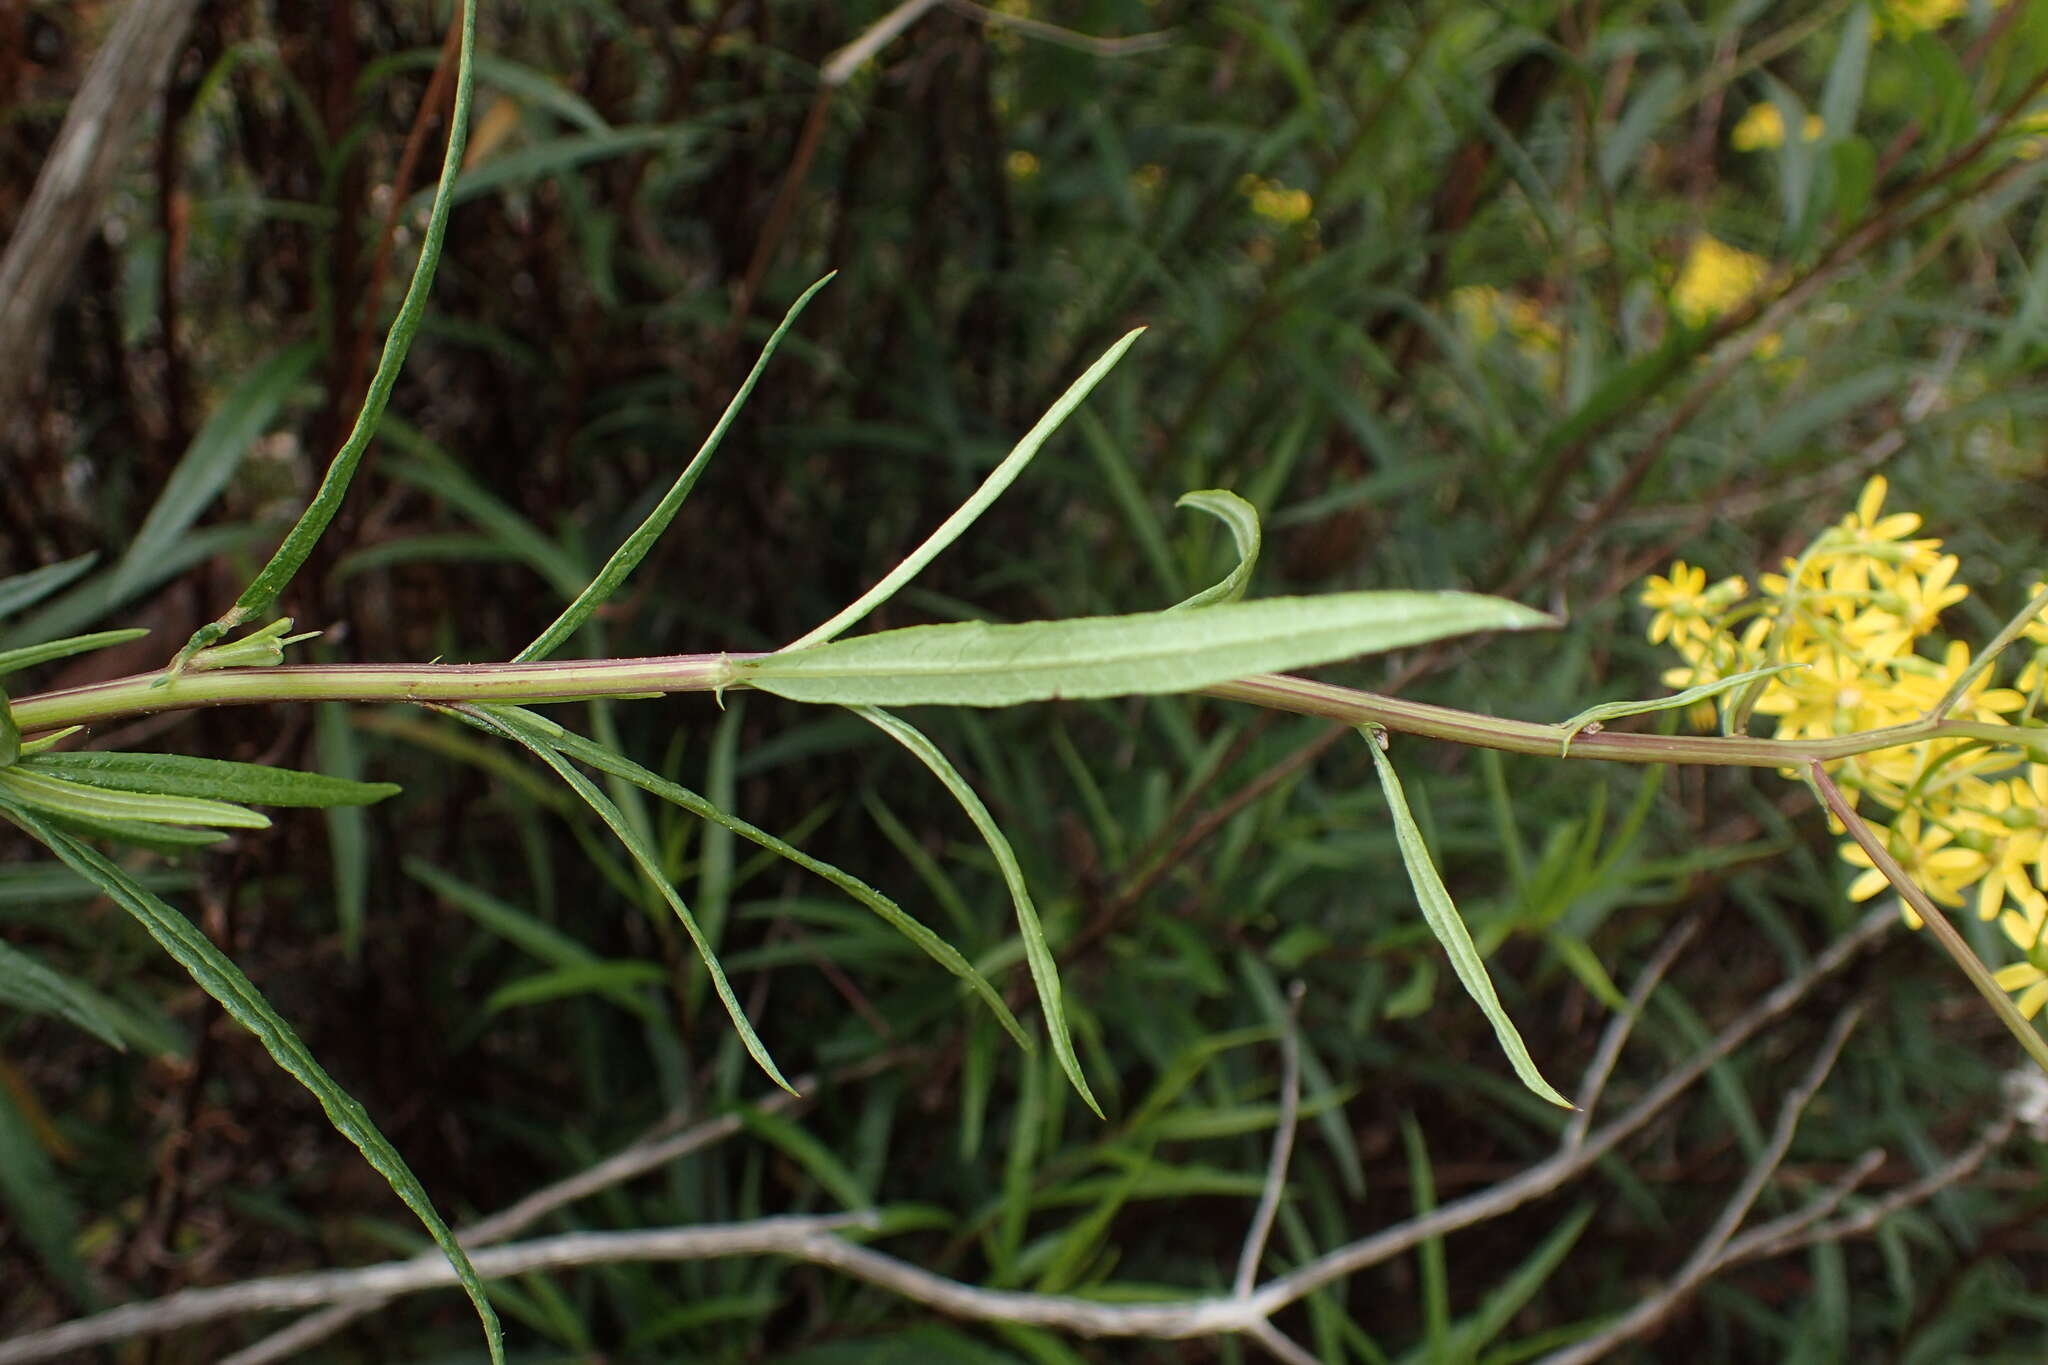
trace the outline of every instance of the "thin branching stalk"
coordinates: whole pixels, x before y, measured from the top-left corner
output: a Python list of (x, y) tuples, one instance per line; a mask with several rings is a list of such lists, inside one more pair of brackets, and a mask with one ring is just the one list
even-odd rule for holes
[[(11, 709), (24, 736), (152, 713), (212, 706), (289, 702), (425, 703), (484, 702), (531, 703), (601, 697), (648, 697), (673, 693), (735, 690), (746, 686), (740, 666), (762, 654), (725, 652), (541, 663), (451, 664), (364, 664), (231, 669), (179, 674), (149, 673), (19, 698)], [(1571, 733), (1565, 725), (1502, 718), (1348, 688), (1287, 674), (1262, 674), (1202, 689), (1217, 698), (1513, 753), (1646, 764), (1676, 763), (1780, 769), (1795, 768), (1933, 739), (1968, 738), (2048, 752), (2048, 729), (1929, 718), (1845, 736), (1784, 741), (1743, 736), (1673, 735), (1600, 731)]]

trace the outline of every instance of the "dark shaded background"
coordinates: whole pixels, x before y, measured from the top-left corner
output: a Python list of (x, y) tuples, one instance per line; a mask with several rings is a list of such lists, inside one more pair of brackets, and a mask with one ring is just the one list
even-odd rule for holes
[[(2048, 68), (2043, 6), (2025, 3), (1874, 45), (1845, 128), (1815, 152), (1736, 153), (1727, 129), (1758, 100), (1826, 101), (1854, 16), (1840, 6), (1054, 3), (1031, 9), (1051, 35), (941, 4), (837, 88), (818, 73), (884, 6), (601, 0), (486, 7), (467, 193), (378, 451), (284, 605), (332, 660), (503, 659), (534, 635), (688, 459), (789, 301), (827, 269), (840, 273), (802, 320), (672, 530), (583, 647), (621, 654), (774, 647), (870, 583), (945, 515), (1086, 364), (1131, 325), (1149, 333), (1005, 501), (872, 624), (1133, 611), (1166, 604), (1223, 572), (1228, 542), (1170, 504), (1189, 488), (1235, 488), (1266, 514), (1261, 595), (1361, 587), (1479, 587), (1570, 614), (1561, 633), (1334, 668), (1335, 678), (1539, 720), (1658, 689), (1633, 585), (1676, 555), (1751, 574), (1847, 508), (1873, 468), (1957, 550), (1980, 593), (1954, 612), (1959, 635), (1984, 639), (2039, 569), (2039, 181), (2010, 138), (1968, 142)], [(1162, 1074), (1231, 1030), (1271, 1026), (1283, 984), (1303, 979), (1310, 1111), (1272, 1265), (1289, 1264), (1415, 1211), (1418, 1135), (1442, 1198), (1506, 1177), (1548, 1149), (1554, 1122), (1521, 1092), (1418, 921), (1363, 751), (1308, 722), (1179, 700), (923, 717), (1012, 833), (1054, 936), (1107, 1128), (1007, 1044), (919, 954), (806, 882), (653, 811), (651, 824), (784, 1069), (839, 1071), (801, 1121), (875, 1199), (944, 1211), (891, 1249), (970, 1282), (1037, 1286), (1065, 1231), (1101, 1212), (1069, 1280), (1213, 1287), (1227, 1279), (1264, 1160), (1278, 1070), (1264, 1041), (1219, 1051), (1156, 1131), (1118, 1126)], [(587, 821), (432, 717), (265, 708), (144, 720), (92, 742), (363, 772), (406, 793), (338, 826), (308, 812), (172, 870), (180, 904), (245, 967), (455, 1215), (492, 1211), (654, 1123), (764, 1095), (676, 928)], [(347, 430), (411, 264), (445, 121), (426, 95), (447, 34), (445, 5), (205, 0), (0, 438), (0, 574), (95, 551), (115, 560), (214, 411), (297, 342), (318, 357), (201, 522), (220, 542), (100, 617), (156, 634), (34, 685), (148, 668), (232, 600)], [(1588, 958), (1622, 982), (1678, 916), (1705, 921), (1615, 1084), (1632, 1095), (1860, 914), (1804, 792), (1767, 774), (1660, 774), (1454, 753), (1411, 740), (1395, 749), (1439, 856), (1534, 1052), (1554, 1080), (1575, 1077), (1607, 1016)], [(117, 1055), (47, 1019), (0, 1015), (0, 1082), (60, 1175), (90, 1293), (110, 1302), (280, 1270), (380, 1260), (417, 1233), (308, 1099), (105, 904), (0, 901), (6, 934), (124, 1000), (165, 1044)], [(1449, 1241), (1446, 1302), (1459, 1315), (1485, 1303), (1583, 1197), (1591, 1229), (1509, 1318), (1510, 1349), (1626, 1307), (1676, 1269), (1736, 1183), (1780, 1094), (1848, 998), (1870, 1008), (1766, 1205), (1773, 1212), (1881, 1145), (1880, 1194), (1962, 1146), (1996, 1108), (2012, 1045), (1927, 945), (1900, 934), (1580, 1188)], [(2030, 1359), (2046, 1305), (2032, 1149), (2018, 1147), (1877, 1238), (1750, 1266), (1713, 1284), (1641, 1359)], [(641, 702), (562, 717), (886, 888), (976, 958), (1015, 934), (1001, 880), (937, 785), (854, 723), (759, 697)], [(512, 1288), (507, 1321), (538, 1359), (865, 1359), (930, 1314), (817, 1269), (744, 1262), (588, 1271)], [(0, 3), (0, 225), (14, 222), (114, 5)], [(834, 1206), (792, 1152), (758, 1135), (723, 1145), (550, 1225), (630, 1228)], [(1694, 336), (1672, 322), (1666, 294), (1700, 229), (1766, 257), (1789, 298), (1771, 352), (1720, 372), (1698, 353), (1758, 316), (1738, 307)], [(1391, 1359), (1426, 1339), (1430, 1257), (1365, 1272), (1284, 1324), (1333, 1359)], [(544, 965), (461, 909), (435, 870), (663, 983), (517, 1004), (494, 994)], [(387, 1361), (476, 1349), (464, 1306), (436, 1295), (373, 1315), (312, 1358)], [(0, 1329), (45, 1325), (91, 1305), (0, 1218)], [(974, 1327), (959, 1336), (1025, 1360), (1238, 1359), (1227, 1343), (1091, 1344)], [(261, 1333), (257, 1323), (192, 1332), (120, 1359), (212, 1360)], [(1260, 189), (1306, 191), (1310, 217), (1261, 212)], [(1137, 1166), (1154, 1178), (1105, 1205), (1106, 1179)], [(1073, 35), (1162, 35), (1103, 54)]]

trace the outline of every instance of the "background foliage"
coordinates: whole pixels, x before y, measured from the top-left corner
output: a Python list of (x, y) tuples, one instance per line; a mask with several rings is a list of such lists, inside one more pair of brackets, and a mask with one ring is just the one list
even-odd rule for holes
[[(364, 478), (285, 606), (335, 660), (504, 659), (555, 614), (695, 448), (791, 298), (835, 268), (656, 555), (578, 648), (622, 654), (774, 647), (825, 618), (960, 500), (1078, 370), (1132, 324), (1151, 330), (1023, 483), (874, 623), (1139, 611), (1185, 597), (1231, 562), (1224, 529), (1171, 508), (1186, 489), (1232, 488), (1261, 508), (1270, 543), (1256, 592), (1470, 586), (1570, 615), (1564, 631), (1331, 669), (1341, 680), (1538, 720), (1657, 690), (1633, 585), (1674, 556), (1752, 574), (1846, 509), (1873, 468), (1961, 555), (1978, 593), (1948, 615), (1955, 634), (1988, 637), (2042, 570), (2038, 361), (2048, 336), (2035, 93), (2048, 74), (2048, 4), (1151, 3), (1081, 0), (1029, 8), (1052, 33), (941, 5), (835, 87), (819, 72), (884, 6), (593, 0), (485, 9), (472, 150), (429, 315)], [(927, 1211), (897, 1251), (965, 1281), (1021, 1288), (1226, 1284), (1271, 1140), (1286, 983), (1303, 981), (1304, 1125), (1272, 1262), (1283, 1266), (1528, 1165), (1556, 1124), (1512, 1079), (1420, 921), (1366, 751), (1322, 726), (1213, 702), (1151, 699), (920, 716), (1011, 833), (1062, 961), (1077, 1044), (1108, 1123), (867, 914), (671, 811), (626, 799), (717, 942), (743, 1002), (784, 1067), (820, 1073), (812, 1104), (555, 1219), (559, 1227), (636, 1227), (878, 1203)], [(232, 599), (345, 433), (409, 264), (442, 125), (425, 96), (446, 35), (446, 5), (205, 3), (153, 131), (92, 244), (0, 471), (0, 576), (99, 551), (101, 568), (0, 647), (96, 624), (153, 626), (151, 639), (78, 667), (147, 668)], [(380, 806), (292, 815), (207, 855), (137, 865), (243, 964), (454, 1214), (493, 1211), (675, 1114), (700, 1117), (765, 1095), (686, 941), (590, 818), (513, 757), (420, 713), (297, 708), (151, 718), (95, 739), (399, 782)], [(418, 1233), (307, 1100), (118, 914), (23, 864), (0, 864), (3, 930), (110, 998), (125, 1053), (44, 1015), (0, 1013), (0, 1331), (190, 1284), (386, 1257)], [(1582, 1186), (1321, 1293), (1286, 1325), (1327, 1360), (1526, 1358), (1625, 1308), (1675, 1269), (1726, 1198), (1844, 997), (1868, 1007), (1781, 1175), (1795, 1193), (1881, 1145), (1877, 1190), (1912, 1181), (1994, 1114), (2012, 1045), (1926, 943), (1899, 935)], [(1538, 1060), (1556, 1078), (1585, 1064), (1613, 997), (1675, 918), (1702, 919), (1615, 1084), (1640, 1089), (1855, 921), (1849, 878), (1802, 790), (1748, 770), (1660, 773), (1396, 744), (1418, 818)], [(579, 725), (891, 892), (1029, 1002), (999, 871), (936, 783), (861, 724), (739, 695), (582, 708)], [(2038, 1358), (2045, 1309), (2038, 1162), (2019, 1148), (1865, 1239), (1731, 1271), (1683, 1310), (1688, 1356), (1724, 1360)], [(819, 1269), (736, 1260), (567, 1273), (500, 1286), (515, 1340), (544, 1358), (869, 1359), (1228, 1359), (1232, 1342), (1092, 1345), (1025, 1330), (959, 1326)], [(0, 223), (17, 211), (110, 7), (30, 3), (6, 68)], [(337, 1361), (473, 1351), (474, 1325), (446, 1294), (393, 1305), (322, 1349)], [(260, 1332), (254, 1323), (175, 1337), (156, 1359), (212, 1359)], [(1536, 1259), (1582, 1198), (1594, 1211), (1565, 1252)], [(1506, 1305), (1488, 1342), (1451, 1324)], [(1072, 35), (1164, 35), (1103, 53)], [(396, 184), (416, 123), (428, 149)]]

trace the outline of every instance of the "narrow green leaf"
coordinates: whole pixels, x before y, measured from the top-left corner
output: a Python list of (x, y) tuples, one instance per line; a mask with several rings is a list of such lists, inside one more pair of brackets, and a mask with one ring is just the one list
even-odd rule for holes
[(1073, 1087), (1099, 1118), (1104, 1116), (1084, 1077), (1074, 1049), (1064, 1009), (1056, 962), (1047, 941), (1024, 877), (1009, 841), (977, 794), (939, 749), (920, 730), (898, 717), (874, 707), (862, 706), (850, 708), (913, 754), (941, 781), (977, 828), (995, 858), (1013, 900), (1026, 958), (1045, 1017), (1055, 1056)]
[(1168, 610), (1205, 607), (1239, 601), (1245, 594), (1262, 548), (1262, 533), (1257, 509), (1249, 502), (1231, 491), (1217, 489), (1191, 491), (1176, 500), (1176, 508), (1191, 507), (1217, 517), (1229, 528), (1237, 549), (1238, 562), (1223, 580), (1177, 604)]
[(363, 782), (323, 774), (186, 755), (115, 752), (46, 753), (24, 761), (23, 768), (110, 790), (208, 798), (279, 807), (368, 806), (400, 792), (396, 784)]
[(0, 652), (0, 677), (50, 661), (79, 654), (144, 637), (150, 632), (144, 628), (128, 628), (98, 632)]
[(1559, 755), (1568, 757), (1570, 745), (1578, 734), (1608, 719), (1686, 706), (1715, 696), (1753, 681), (1809, 666), (1803, 663), (1776, 665), (1743, 672), (1693, 687), (1665, 697), (1598, 704), (1574, 715), (1559, 727), (1564, 731)]
[(121, 592), (116, 594), (114, 570), (95, 574), (0, 634), (0, 647), (13, 648), (78, 634), (83, 628), (107, 617), (112, 610), (216, 556), (257, 551), (278, 533), (275, 525), (233, 523), (196, 528), (177, 541), (156, 561), (135, 566)]
[(383, 433), (392, 446), (412, 450), (412, 457), (389, 461), (382, 472), (429, 493), (473, 521), (501, 551), (503, 557), (527, 564), (563, 598), (574, 598), (587, 580), (585, 565), (472, 474), (420, 437), (409, 436), (404, 425), (387, 421)]
[(64, 561), (0, 580), (0, 620), (18, 612), (55, 593), (88, 571), (99, 556), (95, 552), (90, 552)]
[(86, 1304), (96, 1306), (98, 1302), (85, 1267), (75, 1249), (81, 1222), (77, 1205), (38, 1136), (5, 1087), (0, 1087), (0, 1208), (5, 1208), (9, 1221), (48, 1271), (73, 1295)]
[(1498, 998), (1469, 933), (1438, 874), (1411, 813), (1398, 778), (1383, 749), (1379, 733), (1369, 726), (1359, 729), (1369, 745), (1394, 825), (1397, 844), (1428, 926), (1443, 947), (1457, 977), (1487, 1017), (1516, 1074), (1531, 1093), (1569, 1110), (1575, 1106), (1544, 1080)]
[(859, 705), (937, 704), (999, 706), (1046, 700), (1183, 692), (1259, 673), (1289, 670), (1483, 630), (1525, 629), (1554, 624), (1549, 616), (1505, 600), (1462, 592), (1350, 592), (1234, 603), (1188, 612), (1164, 612), (999, 625), (975, 621), (911, 627), (753, 659), (740, 665), (746, 684), (797, 701)]
[[(443, 162), (414, 272), (348, 437), (336, 453), (310, 503), (269, 560), (223, 617), (199, 629), (182, 649), (173, 667), (178, 667), (193, 654), (225, 637), (232, 628), (268, 609), (292, 579), (332, 521), (361, 460), (374, 437), (414, 334), (418, 330), (441, 254), (456, 181), (461, 177), (473, 95), (477, 0), (464, 0), (453, 107)], [(502, 1347), (494, 1330), (490, 1333), (493, 1364), (502, 1362)]]
[(231, 479), (257, 437), (271, 424), (286, 400), (309, 372), (321, 353), (319, 342), (304, 341), (285, 348), (247, 375), (210, 415), (176, 465), (113, 572), (113, 591), (117, 597), (129, 591), (138, 577), (181, 539)]
[(21, 1011), (60, 1018), (119, 1050), (125, 1051), (127, 1044), (114, 1011), (98, 992), (0, 940), (0, 1003)]
[[(47, 863), (0, 865), (0, 908), (41, 907), (75, 900), (95, 898), (100, 894), (97, 888), (61, 864)], [(153, 871), (131, 874), (136, 881), (154, 891), (188, 890), (193, 880), (189, 874), (173, 870), (158, 869)]]
[(53, 815), (99, 821), (123, 821), (147, 824), (260, 829), (269, 827), (271, 821), (261, 814), (227, 802), (143, 792), (113, 791), (34, 771), (52, 756), (46, 754), (0, 771), (0, 788), (20, 802)]
[[(314, 739), (317, 758), (324, 771), (316, 779), (327, 786), (318, 794), (325, 795), (341, 791), (367, 798), (323, 801), (335, 915), (346, 961), (359, 962), (368, 915), (371, 862), (369, 821), (361, 806), (397, 789), (389, 784), (367, 784), (356, 780), (362, 768), (362, 746), (343, 705), (330, 703), (315, 708)], [(316, 778), (315, 774), (289, 773), (294, 779)]]
[(623, 157), (644, 149), (686, 149), (693, 143), (693, 133), (672, 125), (610, 127), (598, 132), (566, 134), (538, 140), (492, 157), (464, 171), (452, 190), (454, 202), (466, 202), (510, 186), (519, 186), (593, 162)]
[(787, 1119), (752, 1106), (742, 1106), (733, 1112), (749, 1133), (773, 1145), (808, 1175), (832, 1198), (849, 1211), (873, 1208), (874, 1198), (859, 1177), (828, 1147), (798, 1125)]
[(466, 914), (488, 930), (549, 965), (560, 968), (587, 965), (600, 960), (590, 948), (543, 921), (416, 857), (407, 857), (402, 865), (405, 873)]
[[(1423, 1239), (1417, 1248), (1421, 1285), (1422, 1313), (1425, 1331), (1426, 1358), (1434, 1363), (1453, 1360), (1448, 1350), (1449, 1316), (1449, 1288), (1443, 1236), (1439, 1234)], [(1422, 1131), (1412, 1111), (1404, 1111), (1400, 1117), (1413, 1200), (1413, 1217), (1425, 1220), (1437, 1207), (1433, 1168)]]
[(618, 806), (554, 750), (550, 732), (560, 729), (514, 707), (478, 707), (457, 708), (456, 713), (476, 722), (482, 728), (518, 743), (551, 768), (615, 835), (646, 878), (664, 898), (690, 938), (706, 968), (716, 992), (750, 1056), (780, 1088), (795, 1094), (748, 1020), (698, 922), (664, 874), (658, 855), (637, 835)]
[(487, 1016), (512, 1008), (592, 994), (599, 995), (654, 1023), (652, 1009), (634, 993), (641, 988), (666, 982), (669, 971), (659, 963), (636, 960), (597, 960), (552, 969), (513, 980), (493, 990), (483, 1003), (482, 1010)]
[(543, 659), (559, 648), (630, 575), (672, 521), (727, 432), (785, 336), (812, 297), (834, 277), (834, 271), (815, 282), (792, 305), (768, 339), (756, 361), (697, 452), (653, 510), (613, 554), (597, 575), (543, 633), (513, 657), (516, 663)]
[(14, 765), (21, 756), (21, 734), (4, 691), (0, 691), (0, 770)]
[(494, 1365), (504, 1365), (501, 1328), (473, 1266), (413, 1173), (370, 1120), (364, 1108), (329, 1077), (284, 1020), (238, 968), (184, 916), (134, 881), (122, 868), (2, 792), (0, 810), (135, 918), (179, 965), (240, 1024), (254, 1035), (282, 1068), (317, 1098), (334, 1128), (353, 1143), (418, 1218), (453, 1265), (484, 1326)]
[(880, 606), (965, 531), (1009, 486), (1063, 422), (1122, 357), (1144, 329), (1139, 327), (1121, 337), (1065, 392), (995, 468), (974, 493), (920, 545), (866, 593), (824, 623), (785, 647), (792, 652), (830, 641)]
[(1482, 1349), (1510, 1325), (1551, 1277), (1589, 1223), (1597, 1206), (1590, 1201), (1579, 1204), (1514, 1270), (1489, 1288), (1475, 1310), (1453, 1327), (1446, 1359), (1459, 1361), (1478, 1360)]
[(825, 880), (882, 919), (975, 992), (1019, 1045), (1029, 1051), (1033, 1043), (999, 993), (966, 958), (936, 933), (900, 907), (896, 901), (864, 881), (727, 812), (701, 796), (576, 733), (558, 727), (548, 741), (555, 749), (593, 768), (629, 782), (705, 820), (717, 824)]
[(168, 854), (179, 854), (192, 848), (223, 842), (227, 836), (219, 829), (170, 824), (95, 819), (90, 817), (48, 811), (53, 820), (73, 833), (92, 838), (102, 839)]
[[(564, 88), (553, 75), (504, 57), (486, 52), (476, 54), (477, 81), (515, 98), (523, 108), (539, 108), (587, 132), (601, 132), (610, 126), (590, 103)], [(431, 71), (440, 63), (440, 49), (431, 46), (399, 52), (366, 65), (356, 85), (359, 93), (368, 94), (394, 74), (409, 71)]]

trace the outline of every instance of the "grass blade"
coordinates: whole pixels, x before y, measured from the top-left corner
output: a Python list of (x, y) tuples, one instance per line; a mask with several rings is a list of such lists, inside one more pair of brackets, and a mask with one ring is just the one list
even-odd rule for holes
[(1004, 492), (1056, 430), (1118, 362), (1144, 329), (1132, 329), (1112, 345), (1056, 402), (1004, 458), (977, 489), (941, 526), (872, 588), (827, 621), (785, 647), (788, 651), (800, 650), (831, 640), (879, 607), (969, 527)]
[(1074, 1088), (1099, 1118), (1104, 1114), (1088, 1086), (1075, 1053), (1064, 1010), (1057, 968), (1014, 851), (986, 806), (953, 765), (923, 733), (904, 720), (876, 707), (858, 706), (850, 709), (895, 740), (927, 767), (951, 793), (988, 844), (1011, 894), (1028, 963), (1045, 1017), (1055, 1057)]
[(127, 1044), (120, 1030), (120, 1023), (102, 996), (85, 985), (43, 963), (38, 959), (0, 940), (0, 1004), (23, 1012), (55, 1016), (90, 1034), (117, 1050), (126, 1051)]
[(89, 570), (98, 557), (96, 552), (89, 552), (67, 560), (0, 580), (0, 620), (16, 613), (57, 592)]
[(144, 628), (126, 628), (98, 632), (0, 652), (0, 677), (47, 662), (141, 638), (150, 633)]
[(1444, 948), (1461, 983), (1486, 1016), (1518, 1077), (1532, 1093), (1567, 1110), (1575, 1106), (1543, 1079), (1520, 1036), (1502, 1006), (1469, 933), (1433, 865), (1398, 778), (1383, 749), (1380, 735), (1371, 727), (1359, 727), (1369, 745), (1394, 824), (1397, 844), (1429, 928)]
[(309, 341), (290, 346), (247, 375), (208, 418), (177, 463), (113, 572), (113, 593), (120, 597), (132, 589), (136, 578), (180, 540), (231, 479), (254, 442), (310, 370), (321, 352), (318, 344)]

